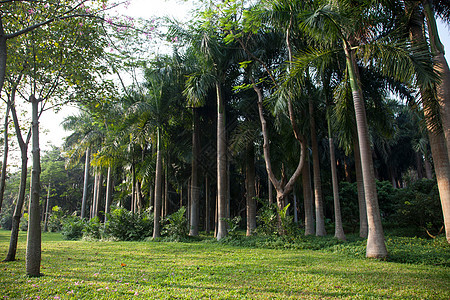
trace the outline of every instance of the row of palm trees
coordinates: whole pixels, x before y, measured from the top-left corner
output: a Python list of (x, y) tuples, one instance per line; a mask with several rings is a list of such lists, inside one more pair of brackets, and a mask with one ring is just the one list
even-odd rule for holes
[[(126, 179), (131, 194), (130, 209), (136, 212), (153, 205), (155, 221), (153, 237), (160, 236), (160, 217), (169, 211), (169, 184), (182, 195), (184, 181), (189, 183), (188, 208), (191, 235), (198, 235), (200, 227), (200, 173), (204, 174), (205, 181), (216, 183), (216, 204), (211, 206), (209, 184), (205, 207), (215, 206), (216, 236), (218, 240), (227, 235), (226, 218), (230, 217), (232, 188), (235, 184), (229, 174), (232, 167), (240, 167), (245, 177), (247, 235), (253, 234), (256, 224), (255, 163), (263, 157), (269, 189), (275, 187), (277, 208), (281, 212), (287, 206), (289, 197), (302, 176), (305, 215), (304, 222), (306, 234), (326, 235), (325, 227), (320, 160), (319, 128), (326, 127), (324, 135), (328, 137), (334, 203), (335, 237), (345, 239), (340, 213), (337, 163), (334, 139), (347, 154), (354, 153), (355, 169), (358, 186), (360, 217), (360, 235), (367, 238), (367, 257), (385, 257), (387, 253), (377, 197), (373, 159), (377, 127), (392, 132), (387, 101), (391, 93), (407, 101), (425, 119), (443, 210), (447, 238), (450, 242), (450, 175), (447, 133), (448, 69), (435, 27), (435, 14), (448, 21), (449, 5), (443, 1), (284, 1), (237, 1), (209, 2), (189, 26), (173, 24), (168, 34), (179, 39), (171, 56), (159, 57), (146, 65), (144, 84), (128, 88), (122, 97), (85, 106), (86, 113), (66, 119), (65, 126), (75, 132), (66, 140), (71, 157), (80, 159), (85, 154), (86, 166), (94, 165), (100, 173), (102, 168), (108, 169), (108, 195), (105, 207), (111, 204), (112, 170)], [(237, 162), (233, 152), (243, 154), (242, 164)], [(98, 215), (97, 199), (91, 214)], [(214, 152), (214, 162), (204, 156)], [(83, 196), (82, 217), (87, 199)], [(321, 113), (326, 120), (321, 127)]]

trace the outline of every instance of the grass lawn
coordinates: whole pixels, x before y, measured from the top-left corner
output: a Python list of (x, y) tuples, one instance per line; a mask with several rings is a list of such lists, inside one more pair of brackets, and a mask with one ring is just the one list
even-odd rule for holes
[[(230, 246), (209, 242), (175, 243), (141, 242), (106, 242), (64, 241), (58, 233), (43, 233), (41, 278), (30, 278), (25, 275), (25, 247), (26, 233), (21, 232), (18, 248), (18, 261), (0, 264), (0, 299), (331, 299), (335, 298), (364, 299), (390, 298), (397, 299), (450, 299), (450, 268), (443, 266), (405, 264), (356, 258), (324, 251), (260, 249)], [(8, 248), (10, 231), (0, 230), (0, 257), (5, 258)]]

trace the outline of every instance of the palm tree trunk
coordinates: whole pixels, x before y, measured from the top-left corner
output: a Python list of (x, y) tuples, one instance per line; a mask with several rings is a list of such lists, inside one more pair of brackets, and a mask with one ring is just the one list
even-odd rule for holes
[(0, 180), (0, 214), (1, 212), (2, 206), (6, 184), (7, 161), (8, 157), (9, 145), (8, 133), (9, 119), (10, 105), (8, 102), (5, 116), (4, 127), (4, 143), (3, 160), (1, 173)]
[(143, 207), (143, 199), (142, 195), (141, 184), (140, 180), (136, 180), (136, 207), (137, 213), (141, 214)]
[(337, 169), (334, 144), (332, 136), (331, 122), (330, 117), (330, 109), (328, 106), (327, 111), (327, 120), (329, 141), (330, 155), (330, 159), (332, 179), (332, 184), (334, 204), (335, 226), (335, 237), (340, 240), (346, 240), (343, 228), (339, 196), (339, 191), (338, 182)]
[(36, 277), (41, 275), (40, 271), (41, 255), (41, 235), (40, 212), (39, 197), (40, 199), (40, 176), (41, 172), (40, 159), (39, 136), (38, 109), (39, 100), (32, 95), (30, 101), (32, 105), (32, 156), (33, 162), (31, 176), (31, 188), (32, 192), (30, 197), (29, 210), (29, 217), (27, 237), (26, 260), (26, 272), (28, 276)]
[(50, 196), (51, 184), (49, 181), (48, 188), (46, 203), (45, 210), (44, 228), (44, 232), (47, 232), (48, 230), (48, 220), (49, 208)]
[(255, 189), (255, 167), (254, 148), (253, 143), (247, 147), (246, 168), (246, 202), (247, 222), (247, 226), (246, 235), (249, 236), (253, 235), (256, 229), (256, 212)]
[(360, 227), (359, 232), (359, 236), (363, 238), (367, 238), (368, 234), (367, 212), (366, 205), (364, 189), (364, 184), (362, 172), (361, 163), (359, 144), (357, 134), (355, 134), (354, 143), (354, 152), (355, 168), (357, 188), (358, 199), (359, 209), (359, 221)]
[[(420, 88), (423, 100), (423, 107), (424, 115), (427, 127), (433, 161), (440, 197), (444, 220), (444, 225), (446, 233), (446, 239), (450, 244), (450, 164), (448, 152), (448, 145), (446, 145), (446, 139), (445, 134), (435, 130), (434, 122), (435, 116), (434, 106), (430, 99), (425, 96), (427, 94), (426, 87), (420, 86)], [(420, 24), (423, 26), (415, 26), (410, 28), (410, 38), (413, 43), (425, 43), (425, 37), (422, 29), (424, 24)], [(438, 50), (436, 48), (440, 42), (438, 40), (436, 34), (430, 33), (433, 40), (432, 43), (432, 51)], [(433, 16), (430, 12), (430, 7), (427, 7), (428, 2), (424, 0), (425, 10), (429, 20)], [(445, 87), (443, 87), (444, 90), (438, 91), (438, 98), (446, 95), (444, 94)], [(447, 112), (447, 108), (441, 108), (441, 113), (446, 114)], [(435, 26), (432, 21), (429, 26)], [(444, 133), (446, 129), (443, 123)], [(432, 27), (430, 31), (434, 31)], [(443, 101), (443, 99), (439, 99), (438, 100)]]
[(94, 216), (92, 217), (98, 217), (100, 208), (100, 203), (102, 199), (103, 195), (103, 175), (101, 172), (101, 170), (98, 170), (98, 174), (96, 176), (98, 177), (96, 187), (97, 192), (96, 193), (96, 197), (94, 209)]
[(162, 180), (162, 165), (161, 142), (161, 135), (159, 126), (157, 129), (157, 158), (156, 162), (155, 185), (154, 209), (154, 225), (153, 238), (157, 238), (161, 236), (160, 229), (161, 210), (162, 186), (161, 187)]
[(108, 214), (110, 213), (110, 208), (112, 200), (113, 183), (112, 174), (112, 170), (111, 166), (108, 166), (107, 179), (106, 195), (105, 208), (105, 214), (104, 221), (106, 224)]
[(357, 127), (358, 138), (360, 146), (361, 163), (363, 178), (369, 229), (366, 250), (366, 256), (374, 258), (385, 258), (387, 255), (387, 250), (385, 245), (383, 227), (382, 229), (381, 217), (379, 209), (371, 149), (370, 145), (368, 128), (364, 103), (361, 90), (359, 86), (360, 81), (357, 72), (357, 66), (354, 54), (347, 42), (344, 40), (344, 50), (346, 55), (347, 65), (354, 104)]
[(320, 172), (320, 168), (317, 137), (315, 122), (314, 114), (314, 110), (312, 101), (310, 98), (309, 103), (310, 124), (311, 138), (311, 145), (313, 161), (313, 171), (314, 193), (315, 204), (316, 220), (316, 236), (325, 236), (326, 234), (324, 218), (324, 212), (321, 183)]
[(192, 137), (192, 152), (191, 175), (191, 198), (190, 221), (190, 227), (189, 236), (197, 236), (199, 231), (198, 227), (199, 223), (199, 198), (198, 175), (198, 147), (199, 149), (198, 142), (199, 129), (198, 122), (198, 113), (196, 108), (192, 108), (193, 114)]
[(440, 83), (436, 86), (437, 98), (440, 108), (440, 113), (444, 135), (446, 142), (448, 155), (450, 160), (450, 70), (444, 54), (444, 48), (440, 40), (439, 36), (434, 12), (429, 0), (423, 0), (424, 13), (427, 21), (427, 25), (429, 40), (433, 57), (434, 64), (433, 66), (436, 73), (440, 74)]
[(81, 219), (85, 219), (86, 206), (88, 194), (89, 173), (90, 161), (90, 148), (87, 148), (86, 150), (85, 167), (84, 178), (83, 193), (82, 200), (81, 215)]
[(307, 159), (302, 170), (302, 176), (303, 196), (304, 200), (305, 222), (305, 235), (314, 235), (315, 231), (314, 222), (314, 214), (312, 194), (309, 159)]
[(223, 102), (221, 87), (219, 82), (216, 83), (217, 101), (217, 170), (217, 182), (218, 204), (218, 221), (217, 240), (221, 239), (227, 235), (227, 231), (225, 218), (227, 217), (227, 166), (226, 143), (225, 113), (225, 106)]

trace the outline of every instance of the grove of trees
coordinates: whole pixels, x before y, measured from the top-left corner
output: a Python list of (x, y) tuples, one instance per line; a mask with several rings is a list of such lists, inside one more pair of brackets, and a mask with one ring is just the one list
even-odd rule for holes
[[(0, 185), (0, 203), (2, 226), (12, 228), (10, 249), (6, 260), (15, 260), (18, 232), (23, 225), (24, 205), (28, 218), (27, 275), (40, 275), (40, 245), (41, 221), (45, 230), (60, 230), (58, 220), (70, 215), (83, 219), (96, 219), (106, 224), (118, 207), (134, 215), (151, 214), (153, 223), (151, 236), (155, 239), (165, 234), (162, 224), (183, 207), (190, 237), (212, 231), (217, 240), (224, 239), (240, 217), (247, 236), (267, 233), (268, 224), (274, 224), (269, 233), (283, 236), (298, 234), (324, 236), (332, 230), (337, 239), (346, 240), (346, 233), (359, 232), (359, 236), (367, 240), (366, 257), (385, 258), (387, 254), (383, 225), (403, 227), (433, 237), (442, 232), (450, 243), (450, 193), (449, 134), (450, 73), (436, 27), (436, 18), (450, 24), (450, 6), (447, 1), (295, 0), (258, 0), (196, 1), (195, 17), (189, 22), (183, 23), (170, 20), (137, 20), (127, 17), (111, 17), (110, 10), (123, 4), (105, 1), (0, 1), (0, 87), (4, 122), (2, 175)], [(79, 106), (81, 112), (66, 118), (62, 125), (69, 132), (64, 145), (40, 155), (39, 122), (48, 108), (63, 107), (69, 103)], [(20, 148), (21, 171), (8, 171), (9, 146)], [(153, 43), (166, 45), (166, 54), (155, 55), (149, 47)], [(31, 177), (28, 162), (30, 140), (32, 158)]]

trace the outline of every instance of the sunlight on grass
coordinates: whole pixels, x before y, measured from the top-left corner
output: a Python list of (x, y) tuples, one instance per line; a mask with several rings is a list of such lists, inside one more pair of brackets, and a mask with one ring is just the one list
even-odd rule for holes
[[(259, 249), (228, 246), (210, 242), (180, 243), (136, 242), (105, 242), (63, 241), (58, 233), (43, 233), (42, 272), (45, 276), (38, 278), (25, 277), (25, 233), (21, 233), (18, 254), (19, 261), (0, 264), (0, 298), (9, 299), (207, 299), (316, 299), (332, 298), (363, 299), (391, 298), (404, 299), (450, 299), (450, 273), (448, 267), (403, 264), (356, 258), (320, 251)], [(9, 242), (9, 232), (0, 230), (0, 255), (5, 256)]]

